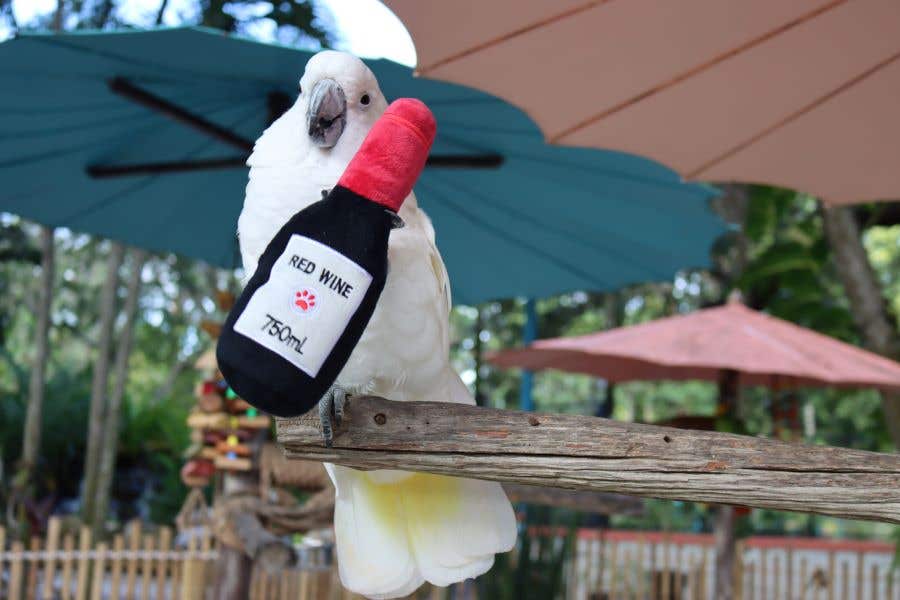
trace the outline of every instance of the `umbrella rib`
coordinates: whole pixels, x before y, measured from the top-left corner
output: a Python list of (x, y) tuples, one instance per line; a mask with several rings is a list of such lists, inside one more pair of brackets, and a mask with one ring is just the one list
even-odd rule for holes
[[(551, 164), (567, 168), (573, 169), (614, 179), (651, 185), (661, 187), (666, 189), (684, 191), (689, 194), (706, 197), (708, 195), (694, 186), (686, 185), (679, 181), (667, 181), (660, 179), (636, 175), (625, 172), (586, 165), (577, 164), (570, 161), (553, 159), (548, 157), (535, 157), (523, 151), (505, 150), (504, 155), (511, 157), (519, 158), (523, 160), (545, 164)], [(478, 150), (482, 149), (451, 134), (441, 134), (441, 138), (456, 144)], [(494, 154), (489, 150), (483, 150), (488, 154)]]
[[(149, 174), (148, 176), (140, 179), (135, 185), (119, 191), (113, 194), (79, 210), (63, 218), (60, 223), (64, 225), (69, 225), (74, 222), (100, 210), (112, 205), (121, 200), (130, 192), (143, 186), (148, 185), (156, 180), (159, 174)], [(211, 141), (205, 140), (196, 146), (191, 150), (185, 153), (187, 157), (209, 148)], [(254, 106), (252, 110), (248, 111), (239, 118), (234, 120), (234, 124), (237, 124), (249, 117), (257, 110)]]
[(594, 0), (560, 13), (542, 19), (476, 45), (457, 52), (424, 67), (415, 69), (418, 75), (425, 75), (430, 71), (466, 57), (470, 55), (500, 44), (550, 24), (563, 20), (594, 8), (612, 0)]
[(740, 143), (716, 157), (710, 160), (688, 173), (686, 177), (690, 179), (698, 178), (706, 171), (766, 137), (775, 131), (785, 126), (824, 104), (888, 66), (900, 58), (900, 50), (890, 56), (823, 95), (764, 129), (745, 141)]
[(150, 109), (197, 130), (209, 136), (246, 152), (252, 151), (253, 142), (190, 111), (148, 91), (121, 77), (115, 77), (109, 81), (109, 87), (112, 92), (132, 102)]
[(657, 85), (643, 91), (548, 137), (548, 142), (554, 144), (561, 143), (562, 139), (578, 131), (659, 93), (709, 69), (798, 26), (846, 2), (848, 0), (834, 0), (829, 3), (821, 6), (797, 18), (710, 59), (683, 72)]

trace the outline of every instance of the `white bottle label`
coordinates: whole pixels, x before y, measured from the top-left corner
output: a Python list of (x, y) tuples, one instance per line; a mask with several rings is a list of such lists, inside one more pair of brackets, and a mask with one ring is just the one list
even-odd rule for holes
[(234, 330), (281, 356), (312, 377), (316, 376), (362, 301), (372, 280), (372, 276), (356, 263), (329, 247), (309, 238), (294, 234), (290, 239), (284, 251), (274, 264), (268, 281), (256, 290), (234, 326)]

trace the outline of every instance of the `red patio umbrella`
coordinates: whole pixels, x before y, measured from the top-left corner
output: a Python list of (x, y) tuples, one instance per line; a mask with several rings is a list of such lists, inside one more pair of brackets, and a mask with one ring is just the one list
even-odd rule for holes
[[(670, 379), (677, 380), (694, 379), (712, 380), (720, 382), (720, 402), (724, 407), (732, 398), (736, 384), (758, 384), (775, 388), (817, 385), (852, 387), (900, 388), (900, 364), (829, 337), (747, 308), (737, 301), (723, 306), (584, 336), (539, 340), (524, 348), (499, 352), (488, 357), (489, 362), (502, 367), (521, 367), (531, 370), (552, 369), (597, 375), (613, 382)], [(734, 552), (734, 511), (719, 510), (715, 522), (717, 541), (715, 574), (716, 598), (731, 598), (730, 575)]]
[(488, 362), (503, 367), (521, 367), (529, 370), (552, 369), (596, 375), (613, 382), (640, 380), (680, 380), (695, 379), (720, 381), (725, 373), (737, 373), (741, 385), (763, 385), (774, 388), (822, 385), (840, 387), (873, 387), (883, 389), (900, 389), (900, 364), (857, 347), (748, 308), (737, 302), (725, 305), (636, 325), (575, 337), (539, 340), (524, 348), (502, 351), (488, 356)]

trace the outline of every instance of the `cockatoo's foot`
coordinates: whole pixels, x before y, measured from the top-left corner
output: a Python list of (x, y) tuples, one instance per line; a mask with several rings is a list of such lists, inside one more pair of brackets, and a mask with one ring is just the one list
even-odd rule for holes
[(348, 400), (348, 392), (338, 384), (333, 384), (321, 399), (318, 405), (318, 409), (322, 435), (326, 447), (332, 447), (333, 439), (332, 416), (333, 417), (335, 426), (339, 426), (343, 418), (344, 410)]

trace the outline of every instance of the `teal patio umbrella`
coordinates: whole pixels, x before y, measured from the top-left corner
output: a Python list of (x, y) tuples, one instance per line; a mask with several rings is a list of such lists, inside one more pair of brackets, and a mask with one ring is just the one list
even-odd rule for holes
[[(254, 141), (270, 121), (290, 105), (309, 52), (250, 41), (204, 29), (178, 28), (138, 32), (21, 35), (0, 45), (0, 210), (53, 226), (62, 226), (157, 251), (170, 251), (228, 268), (239, 266), (235, 230), (246, 181), (245, 159)], [(426, 101), (437, 116), (438, 135), (428, 166), (416, 189), (420, 203), (432, 217), (458, 302), (472, 303), (509, 296), (539, 297), (576, 289), (604, 290), (636, 282), (671, 278), (678, 268), (708, 265), (710, 244), (725, 228), (707, 206), (714, 189), (682, 182), (676, 173), (654, 162), (619, 152), (547, 146), (535, 124), (518, 109), (490, 95), (458, 85), (415, 78), (409, 68), (384, 60), (368, 61), (389, 99), (409, 95)], [(560, 111), (567, 106), (561, 90)]]

